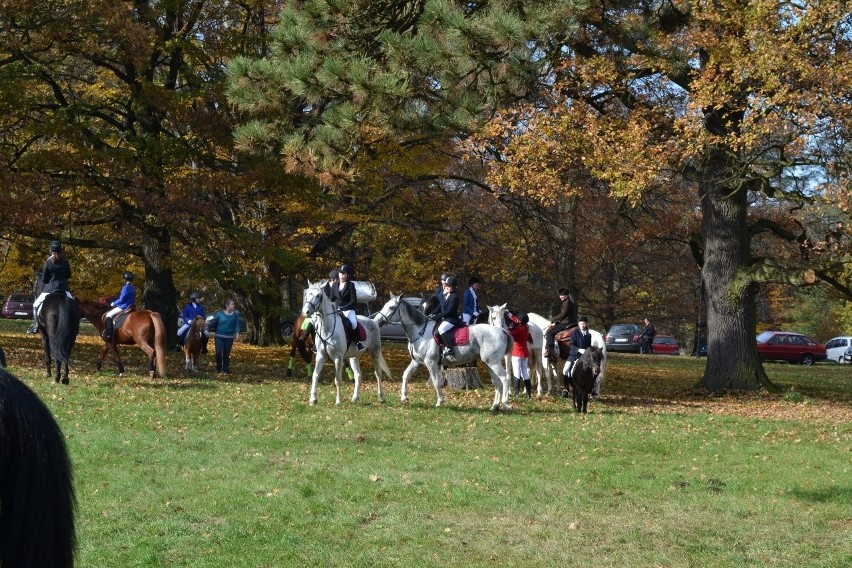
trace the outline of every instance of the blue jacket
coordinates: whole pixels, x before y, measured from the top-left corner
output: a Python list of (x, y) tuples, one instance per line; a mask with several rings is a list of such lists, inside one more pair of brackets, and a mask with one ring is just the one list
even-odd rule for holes
[(135, 303), (136, 292), (134, 286), (128, 282), (122, 288), (119, 297), (110, 304), (114, 307), (119, 307), (123, 310), (133, 306)]
[(184, 323), (189, 324), (194, 320), (196, 316), (202, 316), (202, 318), (206, 318), (206, 314), (203, 306), (200, 303), (190, 302), (183, 307), (182, 315)]
[(576, 361), (581, 356), (580, 349), (588, 349), (591, 345), (591, 335), (587, 329), (585, 337), (579, 327), (572, 332), (570, 339), (570, 351), (568, 359), (570, 361)]
[(477, 316), (479, 311), (478, 302), (478, 298), (474, 296), (474, 292), (470, 287), (464, 292), (463, 303), (463, 314), (469, 314), (472, 316)]

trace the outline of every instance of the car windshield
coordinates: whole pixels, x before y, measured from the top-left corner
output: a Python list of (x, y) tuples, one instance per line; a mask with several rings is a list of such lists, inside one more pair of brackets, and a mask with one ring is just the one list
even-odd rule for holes
[(631, 325), (616, 325), (611, 328), (609, 332), (611, 335), (620, 334), (631, 334), (633, 330)]
[(756, 337), (757, 342), (761, 343), (765, 343), (769, 341), (769, 339), (773, 337), (774, 333), (769, 331), (765, 331), (761, 333)]

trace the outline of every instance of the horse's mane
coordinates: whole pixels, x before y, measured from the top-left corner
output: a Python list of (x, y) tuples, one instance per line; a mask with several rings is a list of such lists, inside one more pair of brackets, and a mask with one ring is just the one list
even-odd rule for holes
[(95, 313), (108, 311), (111, 307), (100, 302), (96, 300), (79, 297), (77, 298), (78, 304), (81, 308), (85, 307)]
[(401, 295), (399, 298), (400, 309), (405, 310), (410, 319), (417, 325), (425, 325), (427, 319), (425, 315), (419, 310), (404, 300)]

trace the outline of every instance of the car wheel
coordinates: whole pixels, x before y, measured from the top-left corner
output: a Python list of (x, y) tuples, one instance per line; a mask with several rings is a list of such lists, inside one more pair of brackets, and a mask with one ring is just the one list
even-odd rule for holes
[(806, 365), (808, 366), (813, 365), (814, 361), (813, 355), (807, 354), (803, 356), (801, 360), (801, 364)]
[(294, 327), (292, 322), (283, 322), (280, 327), (280, 332), (283, 338), (289, 338), (293, 336), (294, 331)]

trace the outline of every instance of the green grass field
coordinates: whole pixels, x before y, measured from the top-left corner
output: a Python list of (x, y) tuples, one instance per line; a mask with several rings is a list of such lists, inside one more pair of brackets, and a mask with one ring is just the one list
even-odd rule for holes
[(26, 381), (48, 404), (65, 432), (73, 463), (78, 500), (79, 567), (181, 566), (210, 567), (347, 566), (837, 566), (852, 566), (852, 366), (821, 364), (810, 368), (768, 363), (767, 371), (785, 393), (707, 396), (695, 389), (704, 361), (686, 357), (612, 356), (602, 399), (591, 403), (588, 416), (575, 416), (567, 399), (516, 400), (513, 414), (490, 414), (493, 391), (449, 392), (444, 408), (434, 408), (435, 396), (422, 370), (416, 375), (409, 405), (399, 404), (400, 375), (408, 361), (404, 346), (388, 344), (385, 351), (396, 380), (385, 383), (387, 403), (379, 404), (368, 356), (362, 365), (370, 374), (359, 402), (351, 403), (352, 382), (346, 381), (342, 405), (335, 407), (330, 368), (324, 369), (318, 406), (307, 405), (309, 383), (299, 363), (296, 378), (284, 379), (286, 350), (237, 345), (232, 357), (232, 375), (225, 381), (212, 374), (212, 354), (204, 358), (204, 371), (193, 374), (182, 371), (182, 354), (169, 353), (170, 377), (149, 380), (139, 349), (123, 348), (129, 373), (119, 378), (111, 361), (97, 374), (93, 362), (100, 342), (85, 323), (75, 354), (70, 386), (55, 386), (43, 376), (40, 341), (23, 333), (28, 322), (0, 322), (0, 339), (12, 372)]

